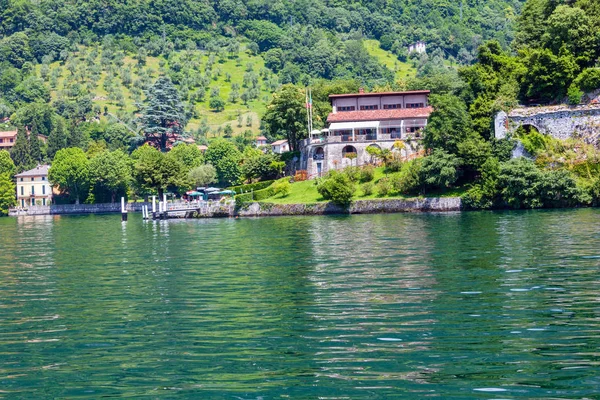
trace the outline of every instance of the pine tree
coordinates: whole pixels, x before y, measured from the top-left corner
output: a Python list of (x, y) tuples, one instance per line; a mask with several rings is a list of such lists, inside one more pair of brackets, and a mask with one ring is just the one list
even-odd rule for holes
[(19, 173), (23, 171), (32, 167), (32, 160), (30, 156), (30, 151), (28, 138), (26, 130), (22, 127), (18, 127), (16, 139), (14, 147), (11, 150), (11, 156), (17, 168), (17, 172)]
[(34, 120), (31, 130), (29, 134), (29, 142), (30, 156), (32, 163), (34, 166), (38, 164), (42, 161), (42, 153), (40, 141), (38, 136), (38, 132), (37, 125)]
[(67, 146), (67, 137), (65, 129), (65, 124), (63, 118), (57, 118), (56, 124), (50, 134), (48, 140), (47, 154), (50, 159), (53, 159), (56, 153)]
[(73, 147), (77, 147), (82, 148), (84, 144), (84, 140), (83, 133), (79, 127), (80, 126), (77, 126), (75, 122), (73, 122), (70, 127), (69, 131), (69, 135), (67, 137), (67, 147), (71, 148)]
[(147, 93), (147, 105), (141, 118), (144, 132), (147, 141), (158, 149), (165, 150), (177, 140), (179, 135), (181, 135), (187, 122), (186, 120), (184, 108), (177, 90), (168, 77), (160, 77)]

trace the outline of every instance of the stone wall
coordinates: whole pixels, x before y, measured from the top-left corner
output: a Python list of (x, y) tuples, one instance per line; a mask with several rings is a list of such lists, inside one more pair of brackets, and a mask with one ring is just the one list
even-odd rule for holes
[[(9, 212), (9, 216), (29, 215), (52, 215), (85, 214), (119, 213), (121, 212), (121, 203), (106, 203), (104, 204), (72, 204), (60, 205), (38, 206), (32, 206), (21, 209), (11, 209)], [(141, 212), (142, 206), (147, 205), (151, 208), (151, 203), (128, 203), (126, 206), (128, 212)]]
[(596, 105), (588, 105), (586, 106), (571, 107), (565, 106), (535, 107), (518, 109), (514, 110), (509, 114), (502, 112), (498, 113), (495, 119), (495, 135), (497, 139), (505, 138), (508, 134), (512, 133), (520, 126), (528, 125), (534, 127), (541, 133), (549, 135), (555, 138), (563, 140), (572, 137), (583, 138), (587, 143), (599, 145), (600, 129), (600, 106)]
[(304, 215), (349, 214), (401, 213), (402, 212), (445, 212), (460, 211), (462, 207), (461, 199), (457, 197), (451, 198), (398, 199), (372, 200), (362, 200), (353, 202), (348, 209), (329, 203), (299, 204), (288, 204), (284, 205), (265, 203), (252, 203), (244, 206), (236, 211), (236, 216), (248, 217)]

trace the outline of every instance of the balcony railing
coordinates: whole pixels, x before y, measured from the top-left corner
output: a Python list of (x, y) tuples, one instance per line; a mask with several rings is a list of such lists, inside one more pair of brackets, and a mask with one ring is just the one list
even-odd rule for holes
[(422, 131), (417, 131), (412, 133), (408, 132), (404, 133), (403, 132), (383, 133), (361, 135), (355, 134), (354, 136), (350, 135), (343, 135), (322, 137), (317, 139), (311, 139), (304, 142), (305, 145), (317, 145), (330, 143), (351, 142), (371, 142), (376, 141), (399, 140), (405, 140), (422, 139)]

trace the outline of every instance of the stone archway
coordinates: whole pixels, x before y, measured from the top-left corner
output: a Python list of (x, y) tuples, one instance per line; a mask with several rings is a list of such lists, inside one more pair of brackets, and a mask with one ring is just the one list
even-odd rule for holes
[[(348, 145), (342, 149), (342, 158), (352, 158), (352, 157), (356, 158), (357, 154), (357, 150), (354, 146)], [(347, 156), (350, 155), (350, 157)]]
[(322, 147), (318, 147), (314, 149), (313, 154), (313, 159), (316, 160), (324, 160), (325, 156), (324, 148)]

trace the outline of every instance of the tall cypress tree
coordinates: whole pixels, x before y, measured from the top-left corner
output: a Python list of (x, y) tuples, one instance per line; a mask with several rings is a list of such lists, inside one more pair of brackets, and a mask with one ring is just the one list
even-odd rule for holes
[(147, 93), (147, 105), (144, 111), (141, 119), (146, 140), (155, 147), (164, 151), (177, 140), (178, 136), (182, 134), (186, 123), (185, 111), (178, 92), (174, 85), (168, 77), (160, 77)]
[(30, 154), (30, 152), (28, 136), (24, 127), (20, 126), (17, 131), (17, 135), (14, 147), (11, 150), (11, 156), (17, 168), (18, 173), (30, 168), (32, 165), (32, 160)]
[(47, 154), (50, 159), (53, 159), (56, 153), (67, 146), (67, 137), (64, 120), (61, 118), (57, 118), (54, 127), (49, 136), (47, 146)]
[(42, 153), (40, 141), (38, 135), (39, 132), (36, 124), (34, 120), (31, 130), (29, 134), (29, 144), (31, 163), (37, 165), (42, 161)]
[(78, 125), (73, 121), (69, 128), (69, 134), (67, 137), (67, 147), (77, 147), (82, 148), (84, 143), (83, 133)]

